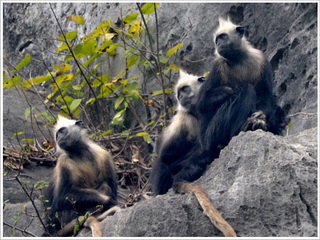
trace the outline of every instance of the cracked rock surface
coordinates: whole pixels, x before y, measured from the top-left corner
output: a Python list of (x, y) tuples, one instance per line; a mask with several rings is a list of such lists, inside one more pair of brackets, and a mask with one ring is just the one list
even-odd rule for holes
[[(235, 230), (238, 236), (245, 237), (314, 237), (318, 235), (317, 228), (317, 141), (317, 129), (310, 129), (296, 135), (288, 137), (276, 136), (261, 130), (243, 133), (233, 138), (229, 145), (222, 151), (220, 157), (213, 162), (203, 177), (197, 181), (208, 193), (214, 204)], [(103, 221), (104, 231), (104, 236), (117, 237), (185, 237), (190, 236), (197, 237), (222, 236), (220, 232), (213, 226), (208, 218), (203, 214), (199, 204), (192, 194), (176, 195), (171, 190), (168, 194), (146, 201), (137, 204), (129, 209), (121, 210), (113, 216), (109, 217)], [(85, 230), (80, 236), (90, 236), (89, 232)]]
[[(162, 3), (158, 10), (160, 49), (164, 52), (182, 41), (185, 45), (179, 50), (174, 63), (187, 69), (190, 73), (201, 74), (210, 70), (214, 52), (212, 34), (217, 25), (217, 17), (229, 15), (236, 22), (244, 26), (248, 40), (255, 46), (264, 51), (271, 63), (274, 73), (274, 92), (278, 98), (278, 102), (291, 117), (292, 124), (286, 137), (277, 136), (261, 131), (243, 133), (233, 138), (229, 145), (222, 151), (220, 157), (211, 164), (204, 176), (197, 181), (208, 193), (214, 204), (241, 237), (319, 237), (317, 226), (318, 218), (317, 200), (318, 177), (317, 170), (317, 106), (318, 102), (317, 93), (317, 4), (303, 3), (256, 3), (252, 4), (240, 3)], [(177, 195), (170, 190), (168, 194), (140, 202), (129, 208), (121, 210), (103, 221), (104, 237), (207, 237), (222, 236), (203, 213), (193, 194)], [(48, 4), (31, 3), (10, 4), (6, 3), (4, 9), (4, 55), (15, 65), (27, 52), (39, 59), (45, 59), (50, 66), (58, 60), (49, 55), (55, 37), (60, 34), (49, 8)], [(53, 6), (65, 29), (74, 30), (70, 22), (65, 21), (66, 17), (75, 13), (85, 16), (87, 28), (77, 29), (79, 33), (88, 34), (99, 22), (108, 18), (116, 20), (121, 7), (124, 15), (136, 10), (134, 4), (102, 3), (57, 3)], [(23, 117), (26, 106), (16, 92), (4, 92), (3, 102), (4, 128), (4, 144), (11, 146), (12, 132), (26, 131), (27, 137), (33, 137), (28, 119)], [(4, 222), (14, 225), (14, 216), (26, 206), (30, 214), (35, 215), (30, 202), (16, 203), (7, 203), (3, 211)], [(39, 237), (44, 229), (35, 217), (27, 230)], [(24, 74), (33, 76), (43, 74), (43, 66), (38, 64), (32, 67), (32, 71)], [(3, 226), (4, 236), (24, 236), (20, 231), (14, 231), (9, 227)], [(23, 228), (29, 225), (31, 216), (21, 215), (17, 226)], [(146, 76), (148, 93), (155, 87), (150, 76)], [(32, 104), (41, 108), (36, 95), (29, 93)], [(79, 236), (90, 236), (90, 232), (84, 229)], [(121, 66), (115, 57), (113, 66)], [(100, 118), (108, 115), (104, 112)], [(10, 195), (15, 190), (10, 188)], [(149, 31), (155, 31), (151, 26)]]
[[(160, 50), (164, 53), (177, 44), (184, 43), (183, 47), (176, 54), (172, 63), (182, 67), (192, 74), (201, 75), (210, 70), (214, 54), (213, 33), (218, 23), (218, 16), (229, 17), (236, 23), (241, 25), (245, 28), (247, 39), (256, 47), (263, 51), (271, 63), (274, 73), (274, 92), (278, 98), (278, 102), (291, 117), (292, 125), (288, 134), (292, 134), (317, 126), (317, 3), (256, 3), (252, 4), (244, 3), (162, 3), (158, 9)], [(54, 19), (48, 3), (4, 3), (4, 36), (3, 41), (4, 55), (9, 62), (15, 65), (28, 53), (37, 59), (44, 59), (49, 67), (60, 61), (56, 54), (51, 54), (57, 49), (55, 39), (59, 36), (60, 32)], [(103, 20), (117, 21), (122, 11), (123, 16), (137, 11), (135, 3), (54, 3), (53, 8), (65, 31), (77, 30), (81, 36), (88, 34)], [(26, 131), (26, 138), (33, 138), (32, 130), (30, 126), (30, 119), (24, 117), (24, 111), (28, 106), (16, 91), (4, 91), (4, 145), (9, 146), (16, 141), (11, 135), (15, 132)], [(143, 76), (134, 67), (129, 74), (138, 76), (140, 82), (148, 93), (159, 88), (150, 74)], [(108, 75), (113, 76), (122, 71), (124, 67), (122, 56), (116, 56), (106, 63), (105, 70)], [(27, 76), (45, 75), (47, 72), (43, 64), (35, 61), (27, 68), (22, 69), (22, 73)], [(107, 107), (99, 112), (89, 112), (97, 125), (110, 116), (113, 116), (112, 107)], [(76, 25), (65, 18), (74, 13), (84, 16), (86, 23), (85, 27)], [(44, 110), (43, 106), (35, 93), (26, 92), (32, 105)], [(148, 15), (150, 32), (155, 35), (155, 21), (153, 15)], [(49, 93), (49, 86), (45, 85), (38, 90), (45, 95)], [(146, 112), (141, 111), (140, 115), (143, 120), (147, 118)], [(173, 85), (177, 79), (175, 75), (170, 81)], [(39, 121), (40, 125), (45, 124)]]

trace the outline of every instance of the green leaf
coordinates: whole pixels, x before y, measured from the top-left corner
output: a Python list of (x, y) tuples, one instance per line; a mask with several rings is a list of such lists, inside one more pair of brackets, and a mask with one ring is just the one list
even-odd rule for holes
[(53, 116), (52, 116), (47, 112), (42, 112), (38, 114), (37, 113), (36, 117), (41, 117), (39, 116), (43, 117), (49, 122), (53, 120), (54, 120)]
[(93, 56), (91, 55), (95, 54), (95, 49), (97, 45), (97, 41), (93, 39), (91, 40), (89, 40), (84, 43), (81, 43), (75, 46), (73, 50), (76, 57), (78, 59), (82, 58), (86, 56)]
[(17, 136), (25, 134), (25, 132), (17, 132), (12, 135)]
[(146, 125), (150, 126), (154, 124), (155, 122), (156, 121), (151, 121)]
[[(155, 90), (157, 91), (153, 91), (151, 94), (151, 96), (156, 96), (164, 93), (163, 92), (163, 90)], [(166, 94), (173, 93), (173, 92), (172, 88), (168, 88), (164, 90), (164, 91)]]
[(113, 119), (111, 123), (111, 124), (116, 125), (123, 125), (124, 118), (125, 112), (126, 109), (122, 109), (121, 111), (117, 112), (113, 118)]
[(20, 82), (21, 77), (19, 76), (13, 76), (15, 77), (11, 78), (4, 79), (4, 82), (3, 87), (6, 88), (8, 89), (6, 90), (8, 90), (18, 85)]
[(118, 109), (119, 106), (123, 103), (125, 99), (123, 95), (121, 95), (121, 97), (120, 95), (116, 101), (115, 100), (115, 104), (114, 108), (117, 109)]
[(34, 107), (30, 107), (26, 108), (26, 109), (24, 114), (26, 118), (29, 116), (32, 111), (33, 111)]
[(134, 37), (138, 37), (140, 32), (142, 29), (141, 20), (135, 20), (132, 24), (128, 30), (128, 33), (132, 35)]
[(82, 40), (83, 41), (85, 42), (89, 40), (94, 39), (107, 33), (108, 33), (109, 30), (112, 24), (112, 21), (102, 21), (104, 22), (100, 22), (100, 24), (89, 34), (83, 37)]
[[(56, 51), (57, 53), (63, 50), (68, 49), (69, 49), (69, 48), (66, 42), (64, 42)], [(72, 48), (72, 44), (68, 43), (71, 48)]]
[(20, 140), (28, 143), (32, 143), (36, 141), (33, 139), (22, 138), (24, 139)]
[(145, 14), (150, 14), (154, 12), (155, 12), (155, 7), (157, 8), (159, 5), (159, 3), (148, 3), (144, 4), (141, 8), (142, 13)]
[(144, 132), (139, 132), (141, 133), (137, 133), (136, 136), (138, 136), (143, 137), (144, 141), (148, 143), (152, 142), (151, 141), (151, 138), (149, 134), (150, 133)]
[(78, 31), (74, 30), (76, 31), (72, 31), (65, 33), (65, 38), (64, 35), (60, 35), (58, 39), (58, 41), (73, 40), (77, 37)]
[(135, 65), (138, 60), (139, 60), (139, 56), (135, 54), (131, 56), (127, 59), (127, 69), (129, 69), (134, 65)]
[(49, 186), (49, 183), (43, 180), (41, 180), (39, 181), (34, 184), (34, 188), (41, 189), (45, 188)]
[(128, 96), (131, 96), (137, 93), (139, 93), (139, 84), (136, 82), (132, 82), (134, 83), (130, 83), (126, 85), (126, 88), (125, 88), (128, 93)]
[(96, 98), (89, 98), (91, 99), (87, 100), (85, 104), (87, 105), (90, 104), (94, 104), (96, 100)]
[(104, 74), (99, 77), (99, 78), (101, 82), (105, 83), (109, 83), (110, 82), (110, 78), (109, 75), (105, 74)]
[(20, 219), (20, 217), (15, 215), (14, 217), (13, 215), (13, 220), (16, 225), (17, 223)]
[(109, 45), (111, 46), (107, 48), (107, 52), (109, 56), (115, 56), (117, 53), (116, 49), (122, 44), (118, 43), (115, 43), (111, 45)]
[(103, 85), (101, 85), (100, 89), (100, 93), (98, 97), (101, 98), (101, 97), (105, 97), (105, 98), (109, 96), (109, 95), (113, 93), (112, 89), (110, 87)]
[(100, 134), (100, 137), (102, 137), (108, 134), (113, 132), (113, 130), (111, 129), (108, 130)]
[(169, 66), (168, 65), (167, 69), (179, 71), (177, 70), (181, 70), (180, 69), (177, 65), (173, 64)]
[(113, 42), (111, 41), (113, 40), (108, 40), (106, 41), (105, 41), (99, 46), (97, 50), (99, 52), (97, 53), (102, 53), (107, 51)]
[(126, 26), (127, 26), (136, 19), (139, 14), (140, 13), (134, 13), (127, 15), (123, 20), (123, 21), (125, 25)]
[(41, 83), (46, 82), (52, 79), (51, 75), (47, 76), (41, 76), (30, 79), (27, 80), (21, 83), (22, 86), (26, 88), (30, 88), (33, 85), (37, 85)]
[(100, 80), (96, 78), (95, 78), (91, 84), (91, 86), (95, 88), (98, 87), (102, 84), (101, 80)]
[(88, 58), (90, 59), (88, 60), (81, 65), (86, 66), (90, 64), (96, 59), (102, 55), (99, 53), (94, 54), (92, 57)]
[(70, 106), (71, 107), (69, 107), (71, 112), (74, 112), (75, 108), (76, 110), (80, 104), (82, 100), (83, 99), (75, 99), (71, 102)]
[(168, 62), (168, 58), (164, 57), (165, 56), (160, 56), (159, 59), (161, 63), (166, 64)]
[(180, 43), (178, 44), (172, 48), (167, 51), (166, 56), (169, 57), (172, 55), (179, 49), (183, 46), (183, 43)]
[(12, 72), (13, 73), (14, 73), (22, 68), (31, 62), (32, 58), (30, 54), (26, 54), (26, 55), (15, 68)]
[(72, 87), (75, 91), (79, 91), (82, 90), (83, 86), (80, 84), (76, 84), (78, 85), (72, 85)]
[(83, 25), (85, 24), (85, 20), (82, 16), (78, 15), (70, 15), (67, 19), (67, 20), (76, 22), (77, 23)]
[(64, 63), (60, 65), (54, 65), (53, 68), (54, 69), (57, 71), (61, 72), (62, 73), (72, 70), (72, 68), (73, 66), (66, 63)]

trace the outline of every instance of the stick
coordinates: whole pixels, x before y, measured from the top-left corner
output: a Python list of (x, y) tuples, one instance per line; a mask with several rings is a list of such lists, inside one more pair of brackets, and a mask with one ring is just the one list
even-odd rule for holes
[(237, 237), (237, 236), (234, 230), (229, 224), (221, 215), (217, 209), (215, 208), (207, 194), (201, 187), (193, 183), (177, 183), (174, 187), (174, 191), (177, 193), (194, 193), (197, 199), (203, 210), (204, 214), (208, 216), (210, 220), (214, 225), (216, 227), (223, 233), (225, 237)]

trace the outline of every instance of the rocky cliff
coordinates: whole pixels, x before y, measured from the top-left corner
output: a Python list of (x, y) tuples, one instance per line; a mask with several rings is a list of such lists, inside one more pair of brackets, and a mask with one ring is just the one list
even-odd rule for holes
[[(197, 181), (209, 194), (212, 201), (241, 237), (312, 237), (319, 236), (317, 228), (317, 186), (318, 181), (317, 170), (317, 85), (317, 3), (252, 3), (162, 3), (158, 10), (160, 47), (164, 52), (177, 43), (184, 42), (183, 46), (178, 53), (174, 62), (191, 73), (202, 74), (210, 69), (214, 51), (212, 36), (213, 31), (217, 25), (217, 16), (230, 17), (234, 22), (244, 25), (247, 37), (253, 45), (263, 50), (270, 61), (274, 71), (274, 92), (278, 98), (278, 102), (291, 117), (292, 124), (288, 131), (289, 136), (283, 137), (260, 131), (242, 133), (233, 139), (221, 153), (220, 157), (213, 162), (203, 177)], [(203, 213), (193, 195), (175, 195), (170, 190), (168, 194), (138, 203), (132, 207), (120, 211), (103, 221), (105, 237), (158, 237), (162, 236), (189, 237), (222, 236)], [(50, 53), (50, 48), (59, 32), (48, 5), (36, 3), (4, 3), (4, 53), (7, 60), (16, 65), (26, 52), (52, 63), (56, 61)], [(116, 20), (120, 13), (124, 15), (135, 9), (135, 4), (101, 3), (57, 3), (53, 6), (65, 29), (73, 29), (70, 22), (63, 21), (71, 14), (79, 14), (84, 16), (87, 21), (85, 28), (77, 29), (84, 34), (89, 32), (101, 21), (107, 19)], [(24, 131), (31, 133), (29, 121), (23, 117), (25, 106), (17, 92), (4, 92), (4, 143), (8, 145), (13, 132)], [(26, 204), (8, 204), (4, 210), (4, 221), (13, 225), (12, 217)], [(43, 232), (40, 223), (35, 219), (27, 230), (38, 236)], [(35, 64), (28, 74), (35, 76), (44, 72), (43, 65)], [(22, 236), (21, 232), (4, 226), (4, 236)], [(23, 215), (18, 223), (19, 228), (27, 226), (30, 221), (30, 217)], [(41, 107), (34, 93), (29, 92), (33, 105)], [(90, 236), (89, 231), (83, 231), (80, 236)], [(145, 87), (153, 89), (152, 83), (147, 82)], [(109, 67), (117, 67), (117, 59)], [(44, 85), (40, 91), (48, 91)], [(26, 203), (31, 212), (30, 203)], [(49, 39), (42, 36), (53, 36)]]
[[(220, 157), (211, 164), (207, 171), (196, 183), (202, 186), (208, 193), (213, 203), (235, 230), (238, 236), (245, 237), (313, 237), (318, 236), (317, 223), (318, 219), (317, 212), (317, 129), (311, 129), (286, 137), (277, 136), (260, 130), (252, 132), (243, 133), (233, 138), (229, 145), (221, 153)], [(171, 189), (168, 194), (140, 202), (129, 208), (120, 210), (113, 216), (107, 217), (102, 223), (105, 237), (203, 237), (222, 236), (205, 215), (196, 199), (192, 194), (180, 195), (174, 194)], [(14, 225), (13, 216), (21, 216), (16, 227), (23, 229), (28, 226), (27, 231), (37, 236), (42, 235), (43, 229), (36, 217), (33, 222), (31, 220), (35, 213), (30, 203), (24, 204), (6, 204), (4, 211), (4, 221), (9, 224)], [(21, 232), (4, 225), (4, 236), (24, 236)], [(80, 233), (80, 237), (86, 237), (91, 236), (91, 232), (86, 229)], [(29, 215), (20, 215), (16, 213), (24, 209)]]
[[(217, 16), (229, 16), (233, 21), (245, 27), (247, 37), (252, 44), (265, 52), (272, 65), (274, 72), (274, 92), (278, 98), (278, 102), (292, 118), (292, 125), (288, 133), (294, 133), (317, 126), (317, 5), (300, 3), (253, 4), (191, 3), (162, 3), (158, 9), (160, 49), (165, 52), (178, 43), (185, 43), (174, 59), (174, 63), (186, 69), (191, 73), (202, 74), (210, 70), (214, 52), (212, 34), (218, 23)], [(4, 3), (4, 36), (3, 41), (5, 61), (5, 68), (10, 68), (10, 64), (16, 65), (28, 52), (37, 60), (46, 60), (48, 67), (59, 62), (59, 55), (53, 53), (55, 49), (56, 39), (60, 34), (59, 28), (47, 3)], [(57, 3), (52, 6), (65, 31), (77, 30), (81, 36), (89, 33), (103, 20), (117, 21), (120, 16), (125, 16), (131, 12), (137, 12), (136, 4), (130, 3), (121, 4), (116, 3)], [(9, 140), (15, 142), (12, 133), (22, 131), (26, 132), (27, 137), (33, 137), (29, 119), (24, 117), (24, 111), (29, 106), (18, 91), (4, 91), (4, 143), (9, 146)], [(23, 73), (27, 76), (33, 77), (47, 73), (43, 63), (34, 61)], [(111, 59), (105, 70), (110, 75), (118, 73), (123, 66), (120, 56)], [(155, 88), (154, 80), (148, 76), (142, 76), (135, 72), (139, 76), (140, 82), (148, 93)], [(84, 16), (86, 23), (85, 27), (80, 27), (65, 19), (72, 14), (78, 14)], [(29, 90), (28, 94), (31, 105), (43, 109), (36, 93)], [(101, 110), (101, 117), (96, 111), (91, 114), (99, 120), (111, 113)], [(155, 21), (153, 16), (149, 15), (150, 21), (150, 31), (155, 33)], [(42, 85), (38, 90), (42, 93), (48, 93), (47, 85)], [(172, 83), (177, 79), (173, 78)]]

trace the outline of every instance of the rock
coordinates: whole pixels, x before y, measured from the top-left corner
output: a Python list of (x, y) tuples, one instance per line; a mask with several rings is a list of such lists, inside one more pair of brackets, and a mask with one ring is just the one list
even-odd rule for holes
[[(314, 237), (318, 235), (317, 228), (317, 129), (311, 129), (293, 136), (283, 137), (264, 132), (260, 130), (252, 132), (241, 133), (232, 139), (229, 145), (221, 153), (220, 157), (213, 162), (205, 174), (196, 182), (206, 190), (214, 204), (235, 230), (240, 237)], [(109, 237), (212, 237), (222, 236), (220, 232), (216, 229), (202, 212), (200, 206), (192, 194), (176, 195), (170, 190), (168, 194), (160, 196), (141, 202), (130, 208), (118, 211), (114, 216), (109, 217), (102, 222), (104, 229), (104, 236)], [(90, 236), (90, 232), (86, 229), (79, 236)]]
[[(265, 52), (273, 67), (275, 79), (273, 92), (277, 95), (279, 103), (291, 117), (292, 125), (288, 132), (292, 134), (317, 126), (317, 3), (277, 3), (271, 4), (255, 3), (162, 3), (157, 11), (159, 23), (159, 38), (160, 48), (163, 54), (179, 42), (185, 44), (171, 61), (195, 74), (202, 74), (210, 70), (214, 53), (212, 34), (217, 25), (217, 16), (229, 17), (235, 22), (245, 26), (247, 37), (252, 44)], [(10, 68), (9, 62), (15, 65), (28, 53), (37, 59), (45, 60), (50, 67), (61, 61), (57, 55), (50, 53), (55, 51), (55, 38), (61, 35), (48, 3), (4, 3), (4, 41), (5, 69)], [(108, 19), (116, 21), (122, 11), (122, 17), (132, 12), (138, 12), (135, 3), (56, 3), (52, 6), (65, 31), (77, 29), (82, 37), (94, 29), (100, 21)], [(25, 131), (27, 138), (34, 137), (29, 118), (24, 117), (24, 111), (29, 105), (21, 94), (12, 91), (4, 91), (4, 142), (6, 146), (17, 141), (11, 136), (15, 132)], [(139, 76), (143, 91), (146, 95), (153, 90), (161, 88), (156, 83), (152, 74), (140, 75), (137, 69), (133, 69), (130, 74)], [(106, 61), (105, 70), (111, 76), (118, 73), (123, 67), (122, 54)], [(33, 62), (30, 66), (23, 69), (22, 73), (28, 77), (46, 74), (47, 70), (41, 62)], [(93, 109), (89, 111), (91, 117), (97, 125), (109, 119), (105, 116), (113, 116), (113, 111), (109, 108), (101, 110)], [(75, 13), (83, 15), (86, 20), (85, 28), (70, 21), (66, 21), (67, 16)], [(26, 93), (32, 106), (38, 107), (41, 111), (45, 109), (37, 94), (27, 91)], [(148, 14), (150, 31), (155, 34), (154, 16)], [(145, 121), (149, 112), (139, 106), (139, 114)], [(176, 72), (165, 85), (169, 88), (176, 80)], [(48, 85), (36, 88), (46, 95), (49, 91)], [(135, 120), (130, 116), (128, 127), (136, 126)], [(40, 127), (46, 123), (39, 121)], [(42, 136), (38, 131), (35, 136)], [(108, 101), (103, 103), (112, 105)]]
[[(259, 130), (252, 132), (241, 133), (232, 139), (230, 143), (221, 153), (220, 157), (211, 164), (205, 174), (195, 182), (206, 190), (211, 200), (224, 217), (241, 237), (314, 237), (318, 235), (317, 228), (317, 129), (310, 129), (295, 135), (283, 137)], [(162, 195), (139, 203), (129, 208), (120, 210), (113, 216), (107, 217), (102, 223), (105, 237), (204, 237), (223, 236), (203, 213), (201, 208), (193, 194), (178, 195), (174, 194), (171, 189), (168, 194)], [(24, 204), (6, 204), (4, 211), (4, 222), (13, 224), (12, 219)], [(27, 230), (38, 236), (42, 234), (41, 225), (36, 221)], [(30, 217), (23, 216), (19, 222), (19, 227), (23, 228), (29, 223)], [(9, 227), (5, 227), (5, 236), (22, 236), (13, 234)], [(83, 237), (92, 235), (89, 230), (83, 230), (79, 236)], [(32, 210), (30, 203), (26, 203), (28, 208)], [(21, 234), (18, 230), (14, 234)]]
[[(233, 139), (229, 145), (221, 152), (221, 156), (213, 162), (204, 176), (197, 181), (208, 193), (213, 202), (235, 229), (239, 236), (246, 237), (264, 236), (289, 237), (317, 236), (317, 143), (316, 139), (317, 113), (317, 3), (161, 3), (158, 11), (160, 48), (163, 54), (178, 43), (185, 43), (171, 61), (195, 74), (201, 74), (210, 70), (214, 52), (212, 34), (217, 25), (217, 16), (229, 16), (235, 22), (245, 26), (247, 37), (252, 44), (263, 51), (270, 61), (274, 71), (274, 91), (279, 103), (291, 117), (292, 124), (288, 131), (289, 136), (282, 137), (259, 131), (243, 133)], [(214, 228), (207, 217), (203, 215), (199, 205), (192, 194), (176, 195), (171, 192), (137, 204), (130, 208), (121, 210), (103, 222), (105, 236), (222, 236), (220, 232)], [(61, 35), (48, 3), (4, 3), (4, 37), (3, 41), (5, 69), (10, 69), (10, 64), (16, 65), (27, 53), (40, 60), (45, 60), (50, 67), (62, 61), (57, 54), (52, 54), (55, 49), (55, 39)], [(65, 30), (78, 30), (81, 36), (90, 32), (103, 20), (110, 19), (116, 22), (122, 10), (123, 16), (137, 11), (135, 3), (56, 3), (51, 5)], [(3, 102), (3, 138), (5, 146), (16, 145), (17, 141), (11, 136), (15, 132), (26, 132), (25, 138), (37, 137), (42, 139), (42, 134), (49, 135), (46, 125), (42, 133), (33, 133), (30, 118), (24, 117), (24, 110), (31, 105), (45, 111), (39, 95), (26, 90), (27, 102), (20, 91), (4, 91)], [(21, 71), (27, 78), (45, 74), (48, 72), (41, 62), (35, 61)], [(105, 101), (106, 109), (91, 109), (89, 113), (97, 124), (112, 115), (112, 104)], [(121, 54), (108, 62), (104, 71), (112, 75), (118, 73), (123, 65)], [(149, 73), (139, 79), (145, 94), (159, 87)], [(12, 217), (24, 205), (7, 203), (4, 212), (4, 220), (13, 223)], [(86, 20), (86, 24), (83, 28), (65, 19), (74, 13), (83, 15)], [(42, 233), (36, 219), (28, 229), (38, 236)], [(49, 92), (48, 83), (41, 86), (37, 86), (36, 90), (45, 95)], [(155, 33), (155, 18), (150, 14), (150, 32)], [(166, 84), (169, 88), (176, 80), (176, 73), (171, 76)], [(141, 118), (147, 118), (148, 111), (139, 110)], [(5, 226), (5, 236), (13, 236), (12, 231)], [(5, 200), (15, 186), (6, 189)], [(135, 122), (129, 117), (128, 127), (135, 126)], [(130, 74), (136, 75), (138, 70), (134, 68)], [(89, 232), (83, 231), (82, 236), (89, 236)], [(40, 127), (46, 123), (38, 119)], [(26, 226), (26, 222), (19, 222), (21, 227)], [(38, 131), (38, 125), (32, 127)]]
[[(53, 167), (45, 166), (39, 166), (32, 162), (25, 166), (21, 172), (19, 178), (22, 184), (30, 191), (37, 182), (42, 181), (50, 182), (52, 173), (53, 171)], [(25, 193), (21, 187), (15, 179), (17, 172), (11, 170), (4, 167), (5, 178), (3, 176), (3, 200), (12, 203), (23, 203), (29, 201), (29, 200)], [(33, 193), (37, 196), (41, 195), (40, 191), (36, 189)]]
[[(26, 203), (20, 203), (12, 204), (10, 203), (4, 204), (3, 215), (3, 237), (28, 237), (41, 236), (44, 232), (43, 228), (41, 224), (34, 208), (30, 202)], [(42, 219), (44, 213), (42, 205), (39, 200), (35, 200), (35, 205)]]

